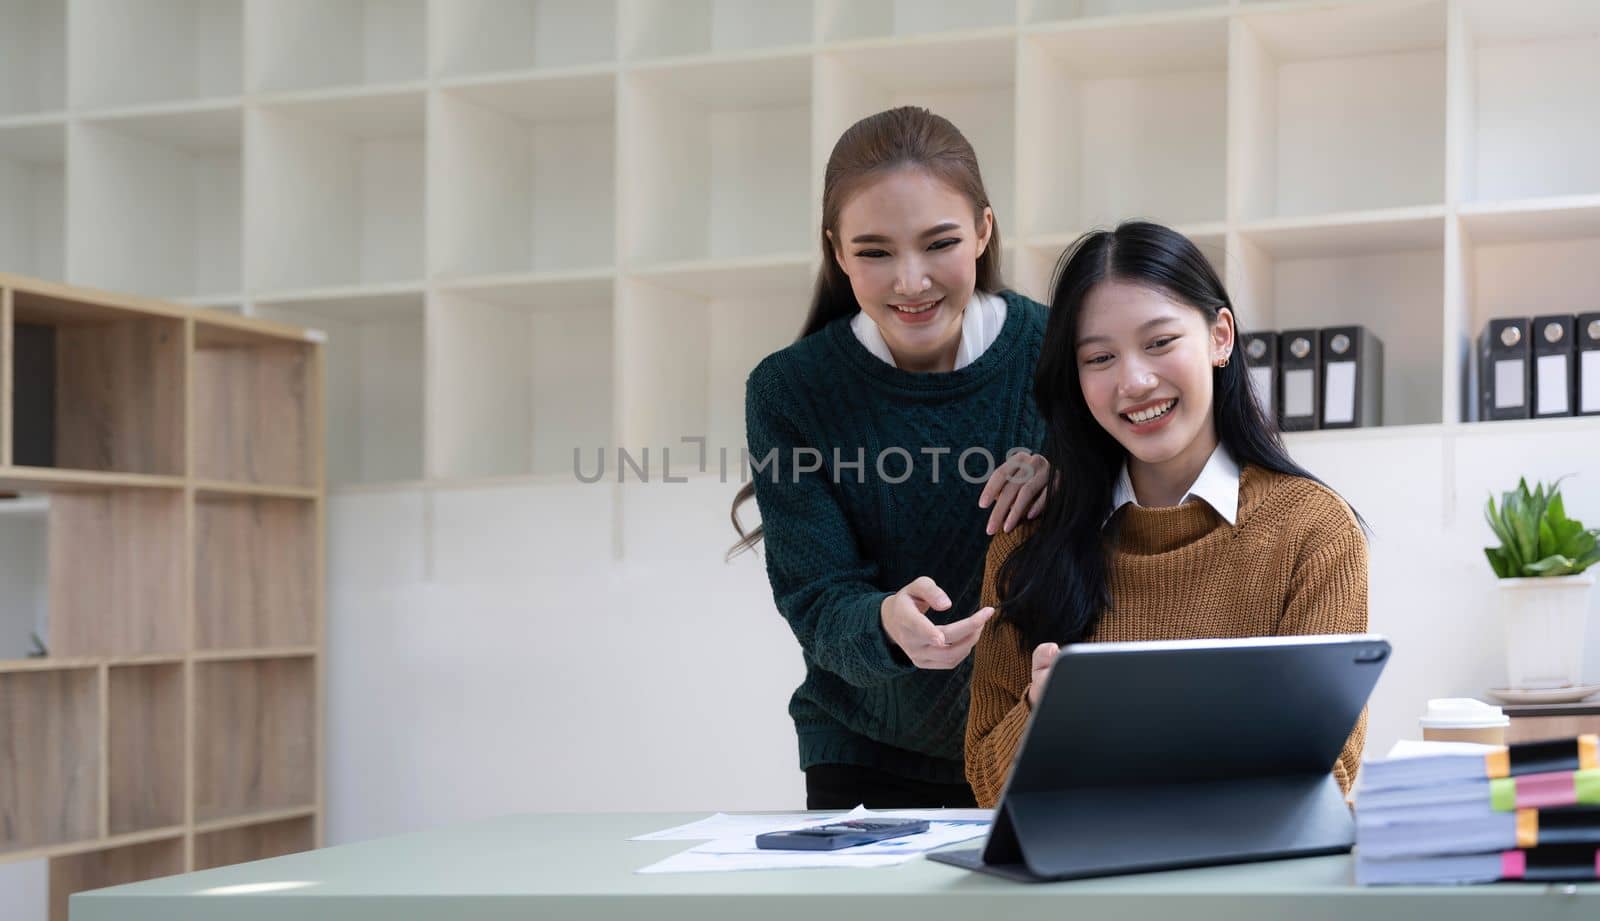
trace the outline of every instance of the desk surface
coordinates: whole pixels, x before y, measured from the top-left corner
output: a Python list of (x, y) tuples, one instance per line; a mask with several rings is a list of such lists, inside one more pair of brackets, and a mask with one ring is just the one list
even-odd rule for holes
[[(1586, 919), (1600, 918), (1600, 884), (1364, 889), (1353, 886), (1350, 856), (1314, 858), (1050, 884), (1012, 883), (921, 859), (893, 868), (642, 875), (633, 871), (692, 846), (693, 842), (633, 842), (629, 837), (705, 817), (698, 814), (530, 814), (366, 842), (79, 894), (71, 898), (71, 921), (285, 921), (379, 921), (393, 918), (483, 921), (535, 918), (737, 919), (741, 921), (815, 921), (877, 915), (929, 921), (1042, 917), (1246, 921), (1284, 918), (1353, 921), (1384, 918), (1515, 919)], [(216, 894), (218, 887), (250, 887), (276, 883), (311, 883), (294, 888)]]

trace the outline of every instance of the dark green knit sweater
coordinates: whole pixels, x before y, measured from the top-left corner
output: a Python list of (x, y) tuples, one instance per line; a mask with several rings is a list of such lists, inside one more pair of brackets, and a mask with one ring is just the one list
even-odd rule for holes
[(1012, 448), (1040, 449), (1044, 430), (1032, 398), (1032, 380), (1047, 316), (1044, 306), (1008, 290), (1006, 320), (997, 339), (970, 365), (948, 373), (916, 373), (898, 369), (873, 356), (854, 336), (846, 316), (761, 362), (747, 380), (747, 435), (765, 540), (767, 568), (777, 607), (800, 641), (808, 673), (788, 708), (798, 731), (801, 768), (822, 764), (865, 765), (917, 780), (964, 782), (963, 749), (971, 660), (952, 670), (918, 670), (890, 643), (879, 622), (882, 599), (922, 575), (933, 578), (954, 602), (948, 611), (929, 613), (939, 624), (965, 618), (977, 609), (987, 545), (986, 512), (976, 505), (988, 472)]

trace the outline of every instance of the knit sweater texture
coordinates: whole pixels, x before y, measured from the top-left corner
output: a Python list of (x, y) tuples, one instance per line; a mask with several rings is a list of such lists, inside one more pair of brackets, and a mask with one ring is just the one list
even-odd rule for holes
[[(1315, 481), (1246, 465), (1241, 472), (1238, 516), (1231, 527), (1208, 505), (1199, 501), (1162, 509), (1124, 505), (1110, 573), (1111, 605), (1087, 640), (1105, 642), (1366, 632), (1368, 617), (1368, 554), (1363, 532), (1345, 501)], [(987, 624), (975, 650), (966, 751), (967, 775), (979, 804), (991, 808), (999, 799), (1031, 710), (1026, 694), (1031, 680), (1031, 650), (1022, 650), (1017, 629), (999, 605), (996, 617)], [(982, 595), (984, 605), (997, 605), (996, 579), (1006, 558), (1034, 529), (1028, 526), (994, 537), (987, 558)], [(1347, 794), (1359, 766), (1366, 725), (1364, 710), (1332, 770)]]
[(959, 784), (964, 780), (963, 749), (971, 660), (952, 670), (919, 670), (888, 640), (879, 621), (882, 601), (919, 577), (930, 576), (952, 599), (949, 611), (928, 611), (935, 624), (956, 621), (977, 611), (988, 540), (984, 527), (989, 513), (977, 505), (987, 474), (1013, 447), (1039, 451), (1044, 430), (1032, 398), (1032, 377), (1042, 342), (1046, 308), (1006, 290), (1007, 316), (999, 336), (975, 362), (952, 372), (920, 373), (898, 369), (873, 356), (852, 333), (847, 316), (761, 361), (747, 380), (746, 423), (755, 493), (764, 529), (766, 568), (777, 608), (798, 638), (807, 673), (788, 706), (798, 734), (800, 766), (842, 764), (872, 767), (910, 779)]

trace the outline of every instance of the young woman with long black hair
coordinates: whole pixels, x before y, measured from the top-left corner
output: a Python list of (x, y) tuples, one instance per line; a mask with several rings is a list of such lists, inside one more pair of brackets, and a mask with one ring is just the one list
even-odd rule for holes
[[(993, 805), (1000, 795), (1028, 717), (1062, 643), (1365, 632), (1367, 624), (1367, 548), (1361, 522), (1344, 500), (1288, 457), (1275, 426), (1253, 398), (1243, 361), (1233, 359), (1237, 332), (1232, 304), (1213, 268), (1189, 239), (1158, 224), (1132, 222), (1081, 237), (1060, 262), (1033, 393), (1047, 427), (1043, 455), (1065, 475), (1038, 519), (993, 540), (988, 556), (982, 602), (999, 611), (977, 642), (966, 748), (967, 775), (981, 805)], [(1364, 715), (1332, 770), (1347, 792), (1358, 767), (1365, 726)]]
[[(1045, 308), (1001, 285), (998, 232), (972, 147), (953, 125), (923, 108), (903, 107), (868, 116), (841, 135), (825, 168), (820, 242), (824, 261), (800, 341), (764, 359), (747, 380), (747, 435), (754, 479), (735, 500), (732, 519), (742, 538), (734, 553), (765, 538), (767, 570), (777, 607), (798, 637), (807, 674), (790, 701), (810, 808), (972, 805), (973, 795), (963, 775), (963, 744), (972, 648), (992, 611), (977, 609), (988, 535), (1006, 531), (1039, 506), (1049, 470), (1036, 455), (1044, 430), (1029, 393), (1044, 330)], [(737, 509), (753, 492), (763, 526), (749, 534), (741, 527)]]

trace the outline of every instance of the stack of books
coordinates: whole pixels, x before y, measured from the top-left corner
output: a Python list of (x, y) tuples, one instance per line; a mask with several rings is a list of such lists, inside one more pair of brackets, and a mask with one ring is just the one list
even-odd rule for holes
[(1497, 746), (1464, 743), (1400, 742), (1386, 758), (1368, 761), (1362, 766), (1355, 798), (1357, 831), (1356, 876), (1360, 885), (1460, 884), (1515, 880), (1538, 881), (1592, 881), (1600, 878), (1600, 736), (1586, 735), (1562, 740)]

